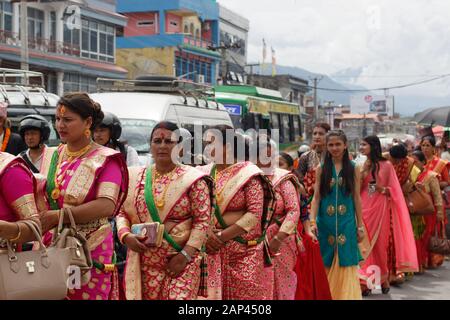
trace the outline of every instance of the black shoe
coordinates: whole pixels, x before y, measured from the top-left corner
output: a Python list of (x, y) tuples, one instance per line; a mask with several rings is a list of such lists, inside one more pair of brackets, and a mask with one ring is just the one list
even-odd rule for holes
[(363, 289), (362, 292), (362, 296), (366, 297), (368, 296), (372, 294), (370, 293), (372, 293), (370, 289), (366, 288), (368, 289)]
[(388, 294), (390, 291), (390, 287), (385, 287), (387, 288), (382, 288), (382, 293), (384, 294)]

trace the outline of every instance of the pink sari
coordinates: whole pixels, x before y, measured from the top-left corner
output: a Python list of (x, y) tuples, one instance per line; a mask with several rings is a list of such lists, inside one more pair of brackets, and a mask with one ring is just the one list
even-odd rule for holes
[[(0, 152), (0, 220), (11, 222), (27, 219), (34, 218), (38, 219), (37, 211), (35, 200), (35, 181), (32, 174), (22, 159), (14, 157), (9, 154)], [(5, 247), (6, 243), (2, 243), (0, 238), (0, 248)]]
[[(127, 193), (128, 173), (126, 166), (120, 153), (108, 148), (96, 145), (88, 154), (71, 163), (63, 162), (61, 172), (69, 172), (65, 177), (61, 186), (61, 195), (57, 202), (59, 207), (75, 207), (90, 202), (99, 198), (106, 198), (112, 200), (115, 204), (114, 216), (122, 204)], [(111, 265), (113, 261), (114, 248), (112, 228), (107, 217), (85, 224), (77, 224), (79, 232), (86, 236), (93, 261), (106, 265)], [(112, 281), (117, 278), (117, 271), (100, 270), (94, 266), (90, 273), (90, 280), (79, 289), (70, 289), (68, 299), (79, 300), (101, 300), (118, 299), (118, 285)], [(45, 162), (41, 173), (47, 177), (54, 148), (48, 148), (44, 156)], [(61, 146), (58, 151), (61, 155), (65, 146)]]
[(360, 245), (361, 252), (364, 258), (364, 262), (360, 270), (360, 275), (363, 284), (372, 274), (373, 270), (369, 272), (368, 268), (372, 266), (379, 266), (381, 273), (381, 283), (387, 281), (390, 273), (389, 266), (394, 265), (397, 272), (414, 272), (418, 270), (418, 262), (416, 248), (410, 217), (399, 182), (393, 167), (389, 161), (381, 161), (379, 171), (376, 178), (378, 185), (386, 187), (389, 191), (390, 195), (389, 197), (378, 192), (371, 195), (368, 192), (368, 184), (373, 179), (370, 172), (365, 179), (361, 187), (361, 194), (363, 217), (366, 233), (365, 239)]
[(269, 243), (278, 232), (283, 232), (289, 235), (283, 242), (279, 251), (280, 255), (273, 258), (273, 265), (265, 268), (266, 278), (265, 282), (269, 289), (273, 287), (273, 300), (294, 300), (297, 287), (297, 276), (295, 269), (298, 254), (297, 241), (297, 226), (300, 216), (300, 207), (298, 187), (298, 181), (296, 177), (285, 170), (277, 168), (272, 176), (269, 177), (273, 184), (275, 193), (275, 204), (274, 221), (269, 227), (267, 231), (267, 238)]

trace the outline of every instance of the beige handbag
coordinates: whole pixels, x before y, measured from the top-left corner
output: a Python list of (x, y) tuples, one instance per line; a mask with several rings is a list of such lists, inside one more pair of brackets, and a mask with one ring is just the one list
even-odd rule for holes
[[(90, 251), (88, 247), (87, 241), (84, 236), (77, 231), (77, 227), (73, 217), (71, 208), (63, 208), (60, 213), (59, 222), (58, 227), (53, 237), (52, 246), (59, 248), (68, 248), (70, 251), (70, 265), (79, 267), (82, 273), (82, 284), (86, 284), (90, 279), (90, 271), (93, 267), (93, 263)], [(64, 218), (65, 214), (69, 217), (70, 225), (64, 227)]]
[(63, 300), (67, 295), (68, 286), (67, 286), (69, 262), (69, 249), (52, 247), (46, 248), (43, 243), (40, 229), (36, 223), (27, 220), (19, 221), (30, 227), (39, 243), (40, 247), (36, 251), (14, 252), (11, 242), (7, 241), (7, 253), (0, 254), (0, 300)]

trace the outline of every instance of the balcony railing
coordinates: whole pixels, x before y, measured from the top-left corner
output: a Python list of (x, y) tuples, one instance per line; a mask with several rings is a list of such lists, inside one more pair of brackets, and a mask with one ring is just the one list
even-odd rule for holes
[(189, 45), (206, 49), (210, 46), (213, 46), (213, 42), (212, 42), (208, 40), (195, 37), (194, 37), (190, 35), (183, 34), (184, 38), (184, 43)]
[[(34, 50), (45, 53), (53, 53), (72, 56), (80, 57), (81, 53), (80, 45), (78, 46), (67, 43), (46, 39), (39, 38), (28, 38), (28, 46), (30, 50)], [(19, 34), (4, 30), (0, 30), (0, 44), (5, 44), (7, 45), (21, 47), (21, 42)]]

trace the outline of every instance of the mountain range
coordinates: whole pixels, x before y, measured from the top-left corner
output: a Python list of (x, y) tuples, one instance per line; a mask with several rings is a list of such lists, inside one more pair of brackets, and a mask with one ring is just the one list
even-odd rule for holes
[[(318, 84), (318, 98), (319, 104), (328, 101), (334, 101), (335, 105), (343, 104), (348, 106), (352, 95), (364, 95), (368, 94), (377, 95), (383, 95), (383, 91), (372, 92), (368, 91), (364, 92), (354, 92), (349, 91), (345, 92), (322, 90), (319, 88), (324, 88), (336, 90), (367, 90), (367, 88), (357, 84), (359, 80), (359, 76), (363, 73), (363, 68), (346, 69), (330, 75), (317, 74), (302, 68), (296, 67), (276, 65), (277, 74), (289, 74), (307, 80), (311, 83), (313, 78), (322, 78)], [(402, 90), (397, 90), (389, 93), (394, 96), (395, 112), (399, 113), (403, 116), (412, 116), (417, 113), (431, 107), (438, 107), (450, 105), (450, 94), (445, 94), (440, 96), (425, 94), (420, 95), (409, 92), (402, 92)], [(267, 75), (271, 74), (271, 68), (264, 68), (261, 73), (259, 68), (255, 68), (255, 73)]]

